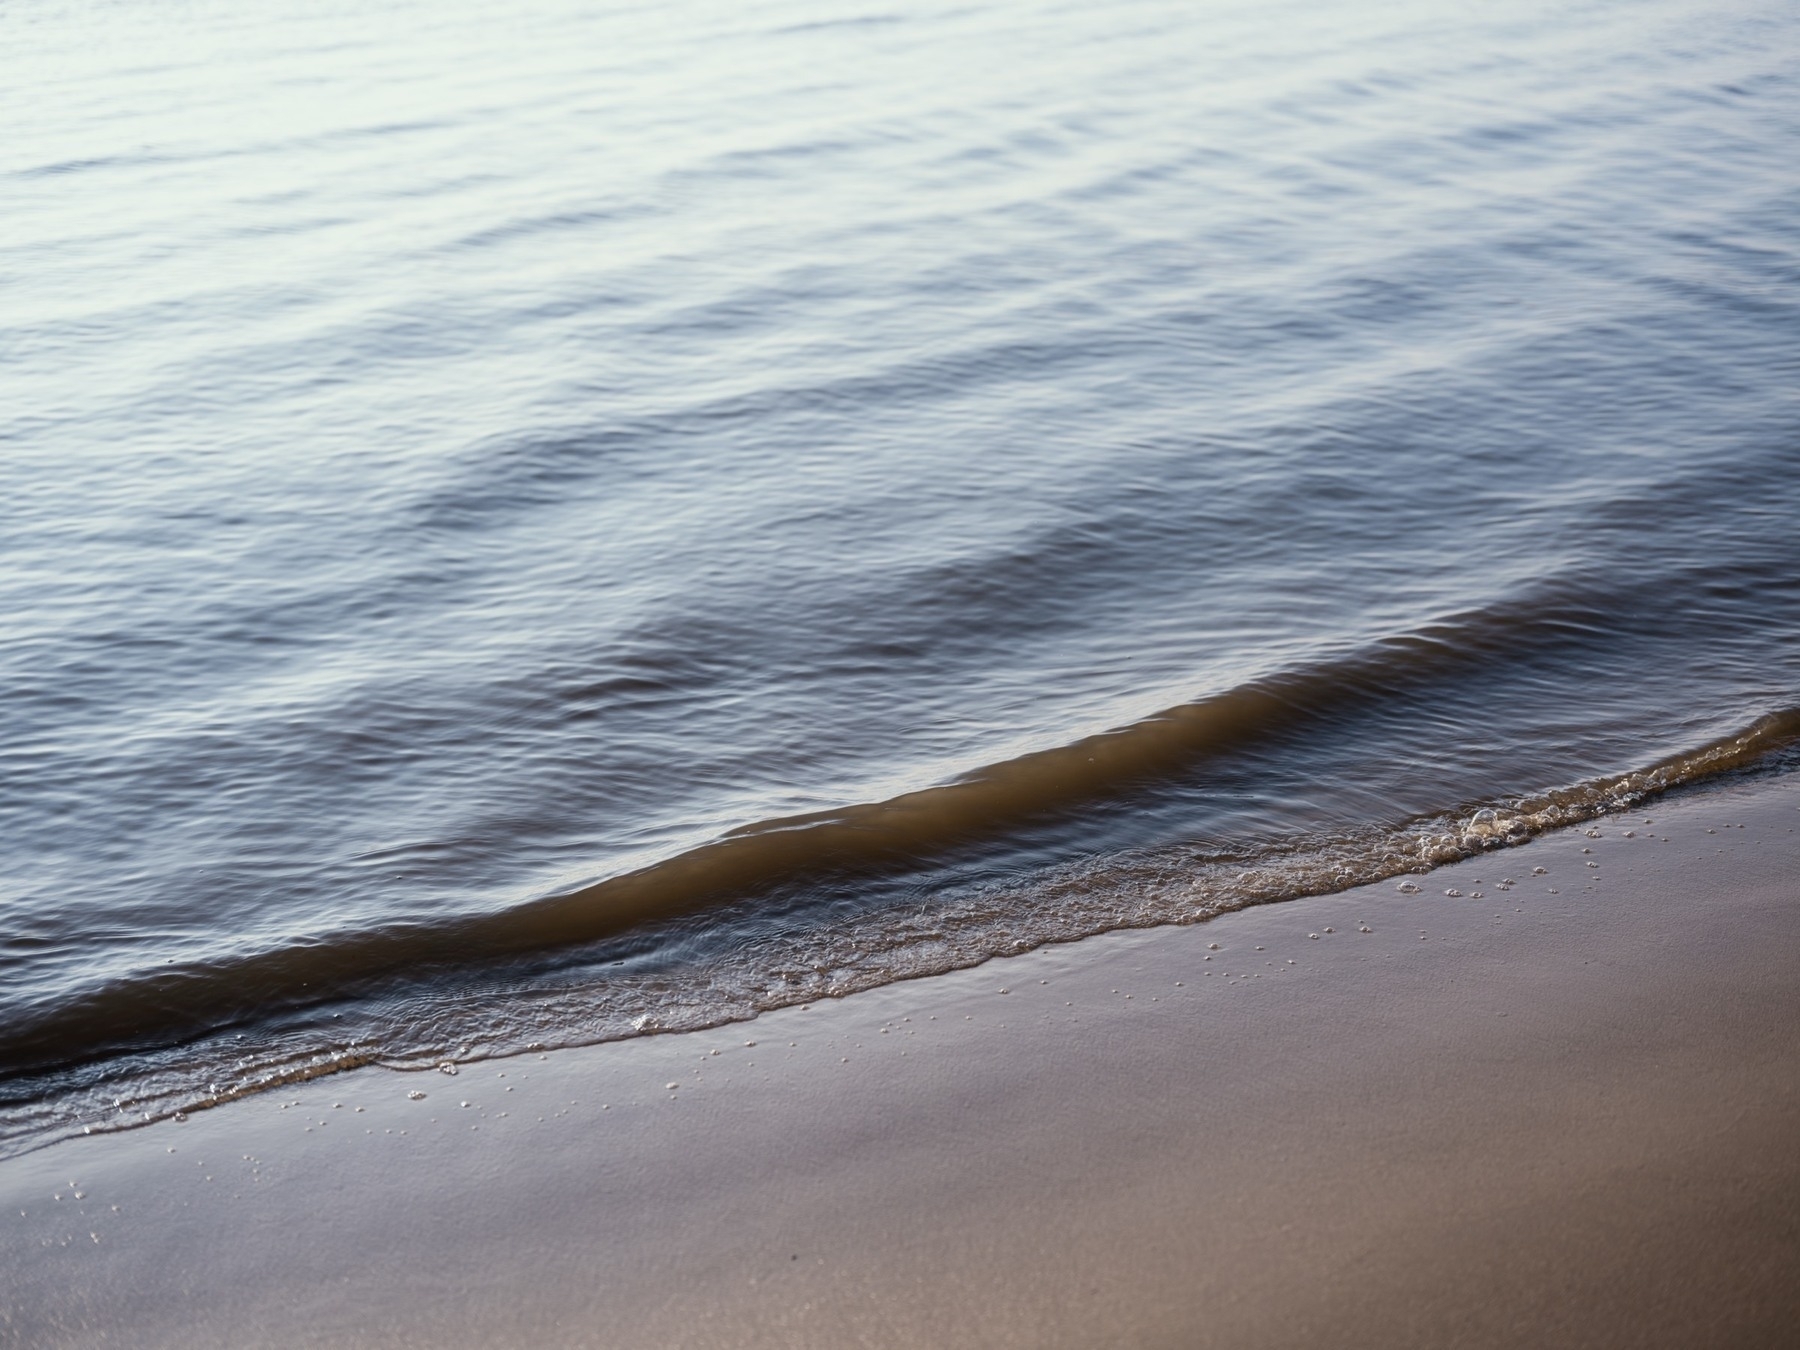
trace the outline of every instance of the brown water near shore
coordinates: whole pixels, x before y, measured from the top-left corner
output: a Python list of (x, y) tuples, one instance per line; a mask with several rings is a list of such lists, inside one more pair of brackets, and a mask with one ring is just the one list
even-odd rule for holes
[(1800, 1319), (1800, 1161), (1792, 1147), (1800, 1082), (1800, 781), (1782, 777), (1719, 787), (1433, 872), (1422, 895), (1380, 886), (1229, 915), (1196, 927), (1108, 935), (760, 1018), (745, 1026), (490, 1062), (447, 1075), (370, 1069), (106, 1139), (76, 1140), (0, 1165), (2, 1337), (16, 1345), (1240, 1346), (1782, 1345)]

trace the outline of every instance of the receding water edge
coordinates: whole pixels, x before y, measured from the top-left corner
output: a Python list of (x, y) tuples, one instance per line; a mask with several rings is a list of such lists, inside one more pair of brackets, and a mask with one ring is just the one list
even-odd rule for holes
[(297, 1027), (262, 1043), (238, 1044), (249, 1033), (233, 1032), (35, 1077), (36, 1094), (14, 1100), (0, 1129), (0, 1157), (18, 1156), (66, 1138), (132, 1129), (331, 1074), (374, 1065), (401, 1071), (455, 1072), (460, 1064), (665, 1033), (691, 1032), (754, 1019), (760, 1013), (979, 965), (991, 959), (1125, 929), (1194, 924), (1253, 906), (1330, 894), (1439, 868), (1643, 805), (1665, 795), (1712, 788), (1731, 780), (1790, 772), (1800, 738), (1800, 709), (1764, 715), (1739, 733), (1630, 772), (1597, 777), (1556, 790), (1464, 806), (1395, 826), (1287, 842), (1252, 853), (1187, 846), (1092, 860), (954, 897), (940, 906), (875, 911), (799, 929), (734, 952), (637, 976), (588, 978), (386, 1007), (386, 1038), (370, 1033), (335, 1042)]

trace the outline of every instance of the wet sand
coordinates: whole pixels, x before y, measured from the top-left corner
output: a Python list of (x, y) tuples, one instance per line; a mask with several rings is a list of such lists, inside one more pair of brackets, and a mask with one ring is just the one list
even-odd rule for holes
[(1703, 791), (1650, 809), (1431, 874), (1415, 896), (1385, 885), (1232, 915), (1202, 926), (1115, 934), (719, 1029), (415, 1074), (368, 1069), (121, 1135), (73, 1140), (0, 1165), (0, 1342), (24, 1346), (1746, 1346), (1791, 1344), (1800, 1304), (1800, 780), (1771, 780)]

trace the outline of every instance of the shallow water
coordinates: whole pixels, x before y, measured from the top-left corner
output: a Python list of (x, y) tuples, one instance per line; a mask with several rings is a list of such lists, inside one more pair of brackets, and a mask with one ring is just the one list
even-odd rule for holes
[(8, 14), (0, 83), (0, 447), (8, 472), (1, 527), (0, 1130), (15, 1148), (72, 1128), (103, 1128), (365, 1058), (424, 1062), (706, 1023), (1123, 924), (1168, 922), (1411, 870), (1683, 782), (1786, 762), (1800, 695), (1800, 20), (1777, 3), (1584, 5), (1219, 4), (593, 7), (546, 0), (156, 9), (85, 1)]

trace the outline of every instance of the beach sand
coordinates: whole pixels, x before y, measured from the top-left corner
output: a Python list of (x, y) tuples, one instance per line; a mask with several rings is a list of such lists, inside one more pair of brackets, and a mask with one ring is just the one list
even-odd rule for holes
[(719, 1029), (463, 1066), (455, 1076), (366, 1069), (122, 1134), (73, 1140), (0, 1164), (0, 1342), (24, 1346), (1068, 1346), (1769, 1346), (1800, 1344), (1800, 780), (1768, 779), (1710, 788), (1633, 813), (1420, 877), (1421, 895), (1382, 885), (1244, 912), (1192, 927), (1111, 934)]

